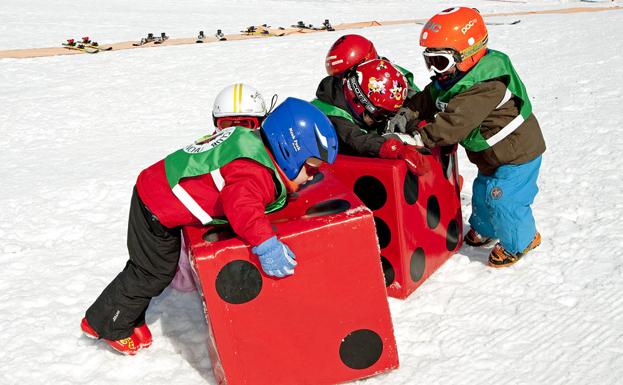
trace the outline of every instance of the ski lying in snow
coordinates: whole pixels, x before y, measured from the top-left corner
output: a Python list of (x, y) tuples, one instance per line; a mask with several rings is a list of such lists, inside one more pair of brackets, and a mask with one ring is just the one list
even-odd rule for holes
[(322, 27), (315, 27), (311, 24), (306, 24), (302, 21), (298, 21), (296, 25), (291, 25), (292, 27), (302, 29), (306, 29), (318, 31), (323, 30), (331, 31), (335, 31), (327, 18), (323, 23)]
[[(286, 32), (274, 32), (270, 29), (271, 27), (265, 24), (264, 24), (260, 26), (250, 26), (245, 30), (240, 32), (245, 35), (253, 35), (274, 36), (284, 36)], [(278, 30), (283, 30), (283, 28), (279, 26)]]
[(99, 52), (99, 49), (85, 46), (84, 44), (78, 43), (73, 39), (68, 39), (66, 43), (62, 43), (62, 46), (66, 48), (71, 50), (75, 50), (87, 53), (93, 54)]
[(169, 35), (168, 37), (165, 32), (162, 32), (160, 37), (156, 37), (152, 34), (154, 33), (148, 33), (147, 37), (143, 38), (138, 42), (137, 43), (133, 43), (133, 46), (142, 46), (149, 43), (160, 44), (169, 39)]
[[(519, 19), (511, 22), (485, 22), (486, 25), (496, 26), (497, 25), (515, 25), (521, 22)], [(427, 23), (425, 22), (419, 22), (419, 21), (415, 23), (419, 25), (424, 25)]]
[(514, 20), (516, 21), (508, 22), (485, 22), (486, 25), (494, 25), (492, 26), (499, 25), (513, 25), (517, 24), (521, 22), (521, 20)]

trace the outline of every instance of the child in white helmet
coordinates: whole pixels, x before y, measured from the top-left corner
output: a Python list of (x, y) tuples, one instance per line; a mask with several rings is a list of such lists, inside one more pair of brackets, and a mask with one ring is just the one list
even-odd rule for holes
[[(266, 104), (260, 92), (255, 88), (249, 85), (242, 83), (236, 83), (224, 87), (219, 93), (214, 101), (212, 113), (214, 125), (217, 132), (229, 127), (240, 126), (252, 129), (258, 129), (267, 114)], [(174, 278), (170, 286), (179, 291), (184, 292), (191, 292), (196, 290), (188, 257), (185, 252), (185, 246), (182, 242), (182, 248), (177, 270)]]
[(244, 83), (237, 83), (225, 87), (220, 91), (215, 100), (213, 107), (213, 121), (217, 131), (226, 128), (234, 126), (240, 126), (253, 129), (259, 128), (263, 120), (268, 113), (264, 99), (257, 89)]

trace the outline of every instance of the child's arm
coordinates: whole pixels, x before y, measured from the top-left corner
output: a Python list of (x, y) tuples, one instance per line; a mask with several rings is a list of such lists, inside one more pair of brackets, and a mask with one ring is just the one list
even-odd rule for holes
[(343, 143), (347, 144), (352, 151), (358, 155), (367, 156), (378, 156), (381, 147), (386, 139), (375, 132), (366, 132), (357, 125), (341, 117), (329, 116), (331, 122), (335, 128), (336, 132)]
[(500, 81), (495, 80), (476, 84), (466, 91), (452, 98), (443, 112), (438, 112), (433, 121), (421, 127), (420, 132), (423, 141), (426, 146), (430, 148), (438, 146), (451, 145), (458, 143), (467, 137), (472, 131), (483, 123), (504, 97), (506, 90), (506, 86)]
[(226, 217), (235, 232), (253, 246), (252, 251), (257, 255), (263, 270), (267, 275), (281, 278), (294, 273), (294, 268), (297, 264), (294, 254), (289, 247), (278, 239), (264, 212), (266, 207), (275, 199), (275, 186), (271, 171), (267, 168), (253, 161), (245, 159), (238, 159), (221, 168), (221, 174), (225, 181), (225, 186), (221, 191), (221, 199)]
[(265, 214), (265, 207), (275, 199), (275, 186), (270, 170), (254, 161), (246, 159), (238, 159), (221, 168), (221, 174), (226, 182), (222, 190), (220, 196), (224, 212), (234, 232), (253, 246), (258, 245), (276, 234)]

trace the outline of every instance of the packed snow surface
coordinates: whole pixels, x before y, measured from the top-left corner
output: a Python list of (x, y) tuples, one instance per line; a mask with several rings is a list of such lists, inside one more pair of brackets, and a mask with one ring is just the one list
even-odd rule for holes
[[(0, 168), (3, 184), (0, 195), (0, 384), (216, 384), (206, 350), (207, 333), (199, 296), (167, 290), (150, 305), (146, 319), (154, 335), (154, 345), (133, 358), (117, 355), (106, 346), (83, 337), (78, 325), (86, 309), (124, 265), (127, 215), (133, 183), (140, 170), (205, 133), (211, 126), (211, 106), (218, 90), (232, 82), (247, 82), (264, 93), (311, 99), (324, 72), (324, 56), (339, 33), (320, 33), (300, 36), (31, 59), (0, 59)], [(405, 301), (390, 299), (401, 365), (398, 370), (357, 382), (361, 384), (620, 384), (623, 379), (623, 182), (623, 118), (621, 106), (623, 85), (623, 10), (604, 12), (490, 18), (497, 22), (521, 20), (518, 25), (490, 25), (490, 47), (508, 53), (524, 82), (547, 142), (534, 209), (543, 244), (512, 268), (492, 269), (486, 266), (487, 251), (465, 246)], [(327, 17), (333, 22), (426, 18), (456, 2), (444, 1), (290, 1), (184, 0), (86, 1), (2, 0), (0, 7), (0, 49), (55, 46), (67, 38), (89, 35), (103, 42), (134, 40), (150, 32), (182, 37), (195, 35), (199, 30), (235, 32), (251, 24), (290, 25), (299, 20), (319, 25)], [(352, 30), (373, 40), (379, 52), (413, 71), (420, 87), (428, 82), (418, 43), (420, 24)], [(622, 2), (594, 4), (572, 1), (480, 1), (465, 2), (485, 13), (617, 5)], [(460, 149), (460, 167), (466, 182), (462, 194), (465, 222), (470, 214), (471, 182), (477, 173)]]

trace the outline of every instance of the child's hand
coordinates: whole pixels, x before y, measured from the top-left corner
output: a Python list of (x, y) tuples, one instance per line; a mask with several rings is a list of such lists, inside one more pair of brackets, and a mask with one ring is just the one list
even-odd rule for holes
[(289, 247), (277, 239), (277, 237), (273, 236), (260, 244), (252, 248), (252, 252), (257, 255), (261, 264), (264, 273), (270, 276), (280, 277), (279, 278), (294, 274), (294, 267), (298, 264), (295, 260), (296, 257)]
[(391, 159), (401, 159), (405, 161), (410, 172), (416, 175), (423, 175), (430, 171), (430, 166), (429, 161), (424, 154), (427, 150), (426, 148), (403, 144), (400, 140), (394, 139), (387, 139), (381, 147), (379, 154), (380, 158)]

